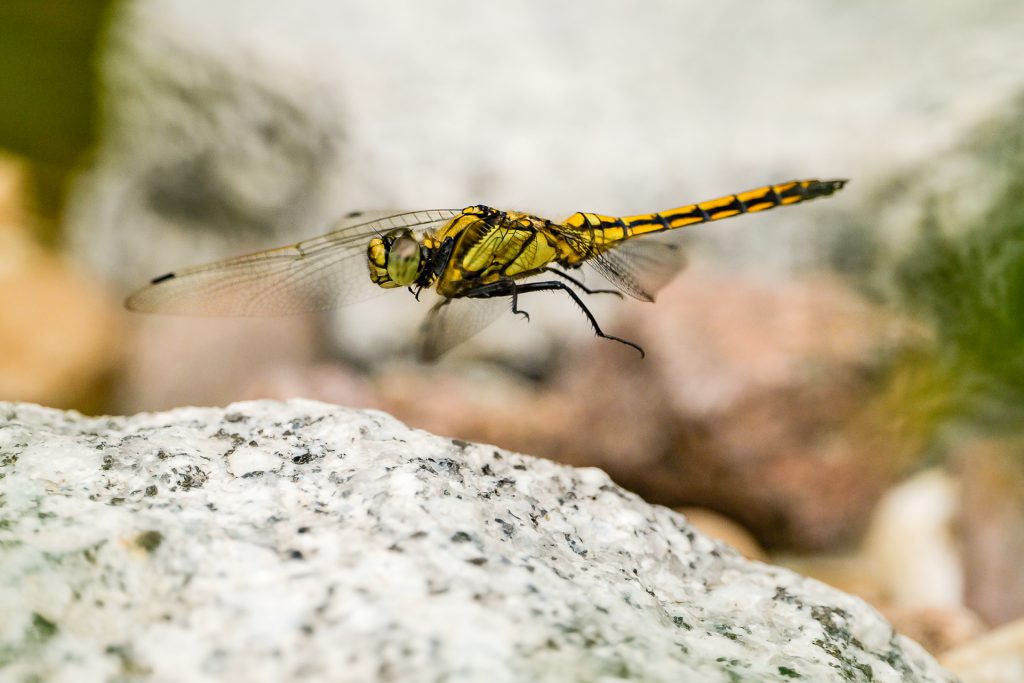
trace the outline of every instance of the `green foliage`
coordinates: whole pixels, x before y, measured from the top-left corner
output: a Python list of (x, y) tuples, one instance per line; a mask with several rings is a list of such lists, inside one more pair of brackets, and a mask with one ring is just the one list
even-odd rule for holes
[(897, 270), (897, 280), (904, 303), (914, 312), (933, 321), (936, 335), (935, 356), (928, 365), (940, 376), (931, 382), (949, 392), (946, 401), (949, 417), (993, 430), (1018, 428), (1024, 418), (1024, 169), (978, 225), (956, 237), (945, 236), (936, 217), (928, 218), (912, 256), (904, 260)]
[(94, 65), (97, 49), (110, 0), (3, 0), (0, 4), (0, 148), (10, 150), (31, 160), (44, 210), (55, 211), (59, 206), (64, 183), (71, 170), (94, 139), (97, 110)]

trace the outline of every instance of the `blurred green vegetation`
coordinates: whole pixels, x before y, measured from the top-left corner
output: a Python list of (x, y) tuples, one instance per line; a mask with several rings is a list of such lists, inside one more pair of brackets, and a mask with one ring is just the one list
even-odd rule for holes
[(0, 5), (0, 147), (25, 157), (30, 162), (40, 212), (51, 217), (59, 211), (68, 178), (75, 165), (94, 141), (97, 113), (95, 57), (112, 0), (1, 0)]
[(1024, 125), (1020, 116), (1014, 116), (1007, 122), (984, 131), (975, 151), (992, 173), (992, 180), (1005, 186), (975, 225), (947, 226), (936, 213), (925, 219), (911, 254), (898, 263), (895, 271), (899, 301), (914, 314), (933, 323), (935, 346), (906, 364), (901, 381), (916, 388), (903, 397), (916, 396), (919, 404), (907, 408), (937, 427), (966, 427), (991, 433), (1019, 432), (1024, 424)]
[(899, 266), (897, 278), (904, 303), (917, 313), (926, 315), (935, 325), (934, 371), (941, 375), (937, 384), (950, 393), (946, 402), (949, 418), (976, 423), (979, 427), (998, 430), (1020, 428), (1024, 423), (1024, 183), (1010, 190), (989, 213), (983, 225), (960, 238), (944, 237), (933, 216), (926, 225), (914, 255)]

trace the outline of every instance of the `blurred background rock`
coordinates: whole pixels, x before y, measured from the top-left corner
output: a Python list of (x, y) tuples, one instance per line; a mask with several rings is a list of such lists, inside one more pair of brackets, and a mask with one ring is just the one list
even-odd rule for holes
[[(530, 2), (504, 6), (464, 1), (359, 3), (154, 0), (68, 3), (6, 0), (0, 14), (0, 398), (119, 413), (258, 397), (301, 396), (388, 410), (411, 424), (457, 438), (485, 440), (578, 465), (597, 465), (651, 501), (690, 508), (751, 555), (785, 562), (866, 596), (936, 652), (950, 650), (988, 628), (1024, 618), (1024, 447), (1024, 50), (1024, 6), (1015, 0), (834, 3), (654, 2), (641, 6)], [(592, 337), (582, 315), (556, 296), (530, 300), (531, 324), (508, 316), (434, 367), (414, 365), (408, 354), (426, 306), (398, 293), (322, 316), (243, 321), (135, 317), (119, 310), (122, 295), (165, 270), (325, 233), (336, 218), (354, 209), (421, 209), (483, 203), (560, 218), (580, 209), (623, 215), (667, 208), (792, 177), (852, 177), (844, 192), (827, 201), (704, 227), (673, 237), (688, 247), (692, 268), (663, 292), (656, 305), (600, 300), (592, 308), (613, 332), (642, 343), (649, 358)], [(906, 560), (906, 542), (921, 535), (944, 574)]]

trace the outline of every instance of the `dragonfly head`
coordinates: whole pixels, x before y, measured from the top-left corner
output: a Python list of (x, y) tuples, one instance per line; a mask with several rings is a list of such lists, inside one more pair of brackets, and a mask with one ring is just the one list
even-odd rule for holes
[(424, 268), (426, 260), (423, 246), (408, 228), (398, 228), (372, 239), (368, 247), (368, 262), (372, 281), (380, 287), (389, 288), (410, 286), (418, 280)]

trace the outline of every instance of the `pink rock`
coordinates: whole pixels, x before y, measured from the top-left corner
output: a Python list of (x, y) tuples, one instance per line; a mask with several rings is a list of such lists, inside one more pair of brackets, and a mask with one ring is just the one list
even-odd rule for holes
[(1024, 618), (1024, 466), (1024, 442), (1018, 439), (993, 439), (974, 441), (965, 445), (955, 459), (961, 472), (963, 496), (961, 523), (961, 538), (965, 575), (965, 596), (967, 604), (991, 624), (997, 625)]

